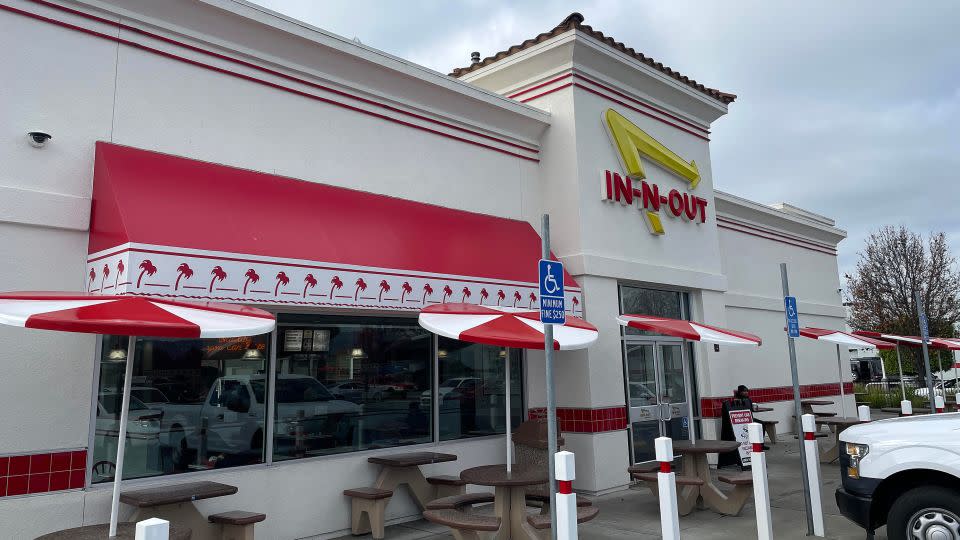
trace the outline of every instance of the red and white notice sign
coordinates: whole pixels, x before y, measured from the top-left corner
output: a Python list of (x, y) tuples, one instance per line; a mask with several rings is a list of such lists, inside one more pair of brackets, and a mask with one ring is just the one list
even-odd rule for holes
[(748, 425), (753, 422), (752, 411), (748, 410), (729, 410), (729, 417), (735, 439), (739, 444), (738, 451), (742, 467), (749, 467), (751, 463), (751, 446), (748, 435)]

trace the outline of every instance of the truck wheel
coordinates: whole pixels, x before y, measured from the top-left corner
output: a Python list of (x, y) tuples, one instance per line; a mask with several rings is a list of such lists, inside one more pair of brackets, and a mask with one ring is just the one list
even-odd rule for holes
[(887, 532), (889, 540), (960, 540), (960, 494), (947, 488), (933, 486), (912, 489), (895, 500), (888, 515)]

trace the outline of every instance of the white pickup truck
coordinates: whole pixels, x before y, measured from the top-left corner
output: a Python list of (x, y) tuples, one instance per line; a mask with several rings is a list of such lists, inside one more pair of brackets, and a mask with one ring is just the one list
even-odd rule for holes
[(836, 492), (836, 499), (841, 513), (866, 529), (870, 539), (877, 528), (886, 525), (888, 540), (960, 540), (960, 412), (887, 419), (851, 427), (842, 432), (840, 459), (842, 486)]

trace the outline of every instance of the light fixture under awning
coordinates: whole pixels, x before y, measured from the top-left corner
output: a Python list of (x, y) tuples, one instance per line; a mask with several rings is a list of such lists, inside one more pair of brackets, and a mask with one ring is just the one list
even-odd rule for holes
[[(387, 196), (267, 174), (106, 143), (97, 142), (86, 282), (88, 292), (210, 299), (226, 301), (415, 311), (429, 305), (454, 302), (538, 309), (537, 264), (542, 239), (527, 222), (462, 211)], [(580, 289), (569, 275), (565, 277), (568, 310), (582, 314)]]

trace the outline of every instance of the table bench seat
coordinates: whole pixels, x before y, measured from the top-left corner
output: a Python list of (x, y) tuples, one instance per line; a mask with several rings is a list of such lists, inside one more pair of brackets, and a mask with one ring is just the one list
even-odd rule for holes
[(501, 524), (501, 518), (492, 515), (469, 513), (456, 509), (447, 509), (445, 510), (426, 510), (423, 514), (424, 519), (433, 523), (449, 527), (455, 540), (484, 540), (491, 539), (499, 531)]
[(753, 479), (752, 472), (718, 472), (717, 479), (722, 482), (733, 485), (753, 485)]
[[(532, 538), (536, 538), (544, 540), (551, 538), (550, 530), (551, 526), (551, 516), (548, 512), (547, 514), (533, 515), (528, 516), (523, 526), (524, 531)], [(594, 519), (599, 513), (599, 508), (591, 506), (587, 507), (577, 507), (577, 523), (583, 523)]]
[(362, 487), (344, 490), (343, 494), (351, 499), (351, 533), (356, 536), (370, 532), (375, 540), (382, 540), (384, 536), (385, 508), (393, 494), (393, 490), (382, 489), (371, 487)]
[(651, 463), (646, 463), (629, 466), (627, 470), (629, 474), (638, 473), (654, 472), (659, 470), (659, 462), (649, 462)]
[(446, 510), (461, 509), (465, 507), (480, 504), (485, 504), (494, 502), (495, 498), (492, 493), (466, 493), (468, 494), (457, 495), (440, 498), (429, 502), (426, 506), (426, 510)]
[[(676, 484), (682, 486), (700, 486), (704, 485), (704, 481), (696, 476), (689, 476), (677, 475), (675, 478)], [(635, 473), (631, 476), (637, 480), (647, 482), (658, 483), (658, 473)]]
[(437, 475), (435, 476), (427, 477), (426, 480), (429, 485), (433, 486), (435, 498), (442, 498), (461, 494), (465, 493), (466, 482), (459, 478), (459, 476), (445, 475)]
[[(548, 489), (542, 488), (535, 488), (527, 490), (526, 494), (526, 502), (534, 502), (546, 504), (550, 504), (550, 497)], [(592, 506), (592, 501), (583, 495), (576, 494), (577, 507)]]
[(208, 516), (209, 522), (220, 526), (220, 540), (255, 540), (254, 531), (255, 524), (263, 521), (267, 518), (265, 514), (246, 511), (229, 511)]

